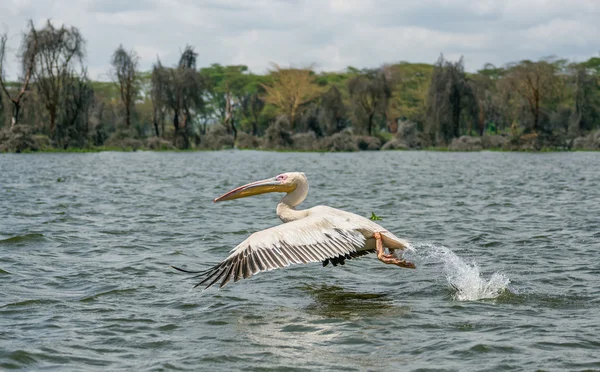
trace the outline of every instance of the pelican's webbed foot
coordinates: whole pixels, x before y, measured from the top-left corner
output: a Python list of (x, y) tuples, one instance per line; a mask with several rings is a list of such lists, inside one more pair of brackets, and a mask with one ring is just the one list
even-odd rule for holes
[(393, 264), (405, 268), (410, 268), (415, 269), (416, 267), (414, 263), (398, 258), (391, 254), (386, 254), (383, 245), (381, 234), (378, 232), (374, 233), (374, 237), (376, 240), (376, 247), (377, 255), (378, 259), (384, 263), (389, 264)]

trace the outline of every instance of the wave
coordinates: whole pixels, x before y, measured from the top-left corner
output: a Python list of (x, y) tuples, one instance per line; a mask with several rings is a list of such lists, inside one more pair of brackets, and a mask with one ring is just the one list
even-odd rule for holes
[(42, 234), (32, 233), (34, 234), (28, 234), (15, 236), (5, 239), (0, 240), (0, 244), (7, 244), (23, 242), (30, 241), (35, 241), (42, 240), (43, 237), (44, 239), (44, 235)]

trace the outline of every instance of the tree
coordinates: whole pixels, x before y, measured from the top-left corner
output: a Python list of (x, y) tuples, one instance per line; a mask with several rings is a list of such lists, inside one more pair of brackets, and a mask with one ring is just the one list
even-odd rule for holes
[(189, 139), (189, 135), (191, 130), (190, 123), (197, 109), (201, 108), (203, 104), (202, 94), (203, 90), (201, 81), (198, 76), (196, 68), (197, 54), (191, 46), (187, 46), (182, 54), (177, 69), (173, 71), (175, 72), (174, 81), (176, 85), (175, 90), (179, 92), (177, 94), (179, 101), (180, 109), (184, 116), (182, 126), (182, 132), (184, 139), (184, 144), (185, 148), (189, 148), (190, 144)]
[(62, 83), (65, 76), (70, 75), (78, 65), (82, 66), (85, 50), (85, 41), (77, 28), (63, 25), (59, 28), (55, 28), (53, 24), (48, 20), (45, 28), (36, 33), (32, 30), (26, 37), (27, 49), (24, 54), (30, 56), (36, 49), (39, 57), (35, 59), (35, 66), (33, 70), (33, 74), (38, 91), (49, 116), (49, 133), (52, 138), (55, 134), (57, 118), (64, 87)]
[(546, 60), (535, 62), (524, 60), (519, 63), (510, 65), (506, 68), (507, 72), (501, 80), (501, 85), (504, 85), (504, 89), (515, 92), (521, 99), (525, 101), (531, 118), (531, 126), (527, 130), (536, 134), (540, 128), (540, 120), (542, 112), (542, 106), (550, 100), (558, 92), (559, 88), (560, 82), (556, 74), (557, 66)]
[(166, 92), (169, 76), (168, 71), (164, 68), (159, 59), (153, 66), (151, 76), (151, 86), (150, 95), (153, 107), (153, 124), (155, 131), (156, 137), (164, 137), (165, 128), (164, 127), (167, 104), (165, 100)]
[(265, 94), (264, 99), (266, 103), (275, 106), (278, 112), (286, 117), (289, 121), (293, 130), (296, 128), (295, 123), (298, 116), (307, 105), (318, 97), (321, 91), (320, 87), (315, 82), (314, 74), (311, 68), (300, 69), (296, 68), (283, 68), (276, 64), (272, 63), (272, 68), (270, 71), (271, 82), (266, 84), (262, 84)]
[(260, 116), (265, 106), (265, 101), (261, 98), (259, 93), (249, 93), (244, 96), (241, 103), (242, 107), (242, 111), (244, 116), (248, 120), (251, 125), (251, 129), (252, 135), (258, 136), (258, 127)]
[(459, 137), (461, 130), (461, 115), (466, 108), (470, 110), (468, 113), (473, 121), (477, 121), (477, 105), (475, 101), (473, 91), (464, 71), (463, 62), (462, 58), (456, 62), (447, 61), (441, 55), (434, 67), (432, 75), (427, 98), (427, 131), (430, 135), (434, 135), (441, 141), (448, 143), (454, 138)]
[[(120, 93), (117, 85), (110, 81), (104, 82), (90, 81), (94, 92), (93, 100), (89, 112), (89, 136), (91, 136), (92, 143), (97, 146), (102, 146), (106, 140), (112, 136), (112, 140), (118, 141), (118, 136), (124, 139), (123, 136), (127, 136), (133, 134), (133, 132), (120, 130), (119, 126), (123, 118), (123, 111), (121, 108)], [(86, 76), (80, 75), (81, 79)], [(118, 144), (113, 142), (113, 146)]]
[[(382, 69), (364, 70), (358, 75), (352, 78), (348, 82), (348, 88), (354, 108), (356, 120), (355, 125), (365, 129), (364, 131), (369, 135), (373, 135), (374, 121), (376, 115), (382, 116), (385, 122), (387, 112), (388, 100), (391, 96), (391, 90), (386, 75)], [(365, 124), (358, 124), (363, 122), (362, 117), (366, 119)]]
[[(19, 117), (25, 94), (28, 90), (29, 84), (33, 71), (38, 50), (38, 43), (37, 34), (32, 22), (30, 19), (29, 23), (31, 36), (29, 39), (25, 38), (21, 48), (23, 52), (21, 70), (23, 75), (17, 80), (22, 81), (22, 86), (15, 98), (11, 95), (7, 88), (7, 84), (4, 78), (4, 64), (7, 38), (6, 33), (0, 37), (0, 84), (2, 89), (13, 106), (11, 118), (11, 128), (18, 123)], [(32, 43), (27, 46), (27, 42)]]
[(306, 132), (312, 132), (318, 137), (323, 137), (324, 132), (319, 121), (319, 105), (313, 101), (307, 107), (302, 110), (301, 114), (297, 117), (296, 122), (297, 120), (296, 127), (297, 131)]
[(399, 119), (412, 121), (422, 130), (426, 115), (426, 102), (428, 90), (433, 70), (433, 66), (428, 64), (418, 64), (403, 62), (397, 64), (385, 66), (391, 76), (391, 87), (392, 93), (389, 99), (387, 117), (388, 123), (395, 124)]
[(171, 111), (173, 118), (174, 135), (173, 140), (176, 146), (181, 135), (183, 142), (183, 147), (188, 149), (190, 145), (189, 136), (192, 130), (190, 123), (196, 115), (198, 111), (202, 109), (203, 103), (203, 90), (202, 83), (196, 69), (196, 63), (197, 55), (191, 46), (186, 46), (180, 58), (178, 65), (174, 68), (163, 67), (159, 60), (154, 66), (152, 80), (153, 85), (152, 96), (153, 96), (155, 131), (158, 131), (157, 126), (158, 118), (162, 109), (164, 108)]
[(338, 88), (334, 85), (325, 93), (321, 97), (318, 116), (318, 120), (323, 126), (327, 135), (332, 135), (344, 129), (346, 125), (346, 108), (343, 102), (341, 93)]
[(478, 128), (478, 134), (483, 136), (486, 127), (497, 134), (499, 130), (508, 128), (510, 125), (502, 114), (502, 104), (501, 95), (497, 86), (499, 79), (501, 79), (505, 72), (503, 68), (499, 68), (489, 63), (483, 66), (485, 67), (469, 77), (469, 83), (474, 95), (478, 110), (477, 120)]
[(574, 109), (572, 121), (573, 130), (578, 133), (580, 130), (587, 131), (600, 127), (600, 58), (594, 57), (583, 63), (572, 66), (575, 87), (574, 98)]
[[(243, 65), (233, 65), (223, 66), (219, 64), (211, 64), (213, 65), (201, 69), (200, 72), (205, 89), (204, 93), (208, 111), (212, 110), (212, 119), (219, 121), (223, 124), (229, 134), (232, 134), (236, 139), (237, 133), (237, 126), (249, 111), (249, 98), (259, 90), (259, 83), (257, 77), (249, 72), (247, 66)], [(263, 108), (255, 105), (254, 108), (259, 110), (255, 112), (256, 116), (253, 118), (249, 117), (254, 126), (258, 124), (258, 117)], [(253, 99), (253, 103), (259, 105), (262, 100), (258, 101)]]
[(125, 106), (125, 117), (126, 127), (129, 128), (131, 123), (131, 113), (134, 107), (134, 100), (139, 91), (139, 87), (137, 83), (137, 71), (139, 62), (139, 58), (133, 49), (129, 52), (125, 51), (122, 45), (120, 45), (113, 54), (111, 60), (112, 69), (111, 73), (114, 81), (119, 86), (120, 96), (124, 106)]
[(94, 97), (94, 92), (86, 73), (85, 69), (80, 75), (72, 71), (63, 76), (61, 84), (63, 88), (63, 94), (61, 97), (61, 102), (60, 119), (57, 124), (56, 136), (59, 147), (66, 148), (70, 145), (74, 145), (78, 147), (84, 147), (87, 141), (89, 126), (89, 112), (92, 106)]

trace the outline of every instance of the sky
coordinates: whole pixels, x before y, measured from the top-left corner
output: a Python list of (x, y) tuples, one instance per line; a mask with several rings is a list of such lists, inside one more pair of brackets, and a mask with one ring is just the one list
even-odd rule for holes
[(434, 63), (442, 52), (447, 59), (454, 60), (463, 56), (467, 71), (477, 71), (486, 63), (500, 65), (525, 59), (537, 59), (556, 56), (579, 62), (600, 54), (600, 0), (294, 0), (0, 0), (0, 33), (7, 33), (9, 38), (8, 78), (16, 77), (17, 63), (14, 57), (29, 19), (39, 28), (50, 18), (56, 26), (62, 24), (78, 27), (86, 41), (88, 74), (94, 80), (108, 80), (110, 56), (120, 44), (139, 55), (141, 69), (148, 71), (159, 56), (165, 65), (175, 64), (186, 44), (193, 46), (198, 54), (198, 66), (207, 66), (213, 63), (247, 65), (252, 72), (265, 74), (271, 61), (282, 66), (314, 66), (317, 70), (342, 71), (348, 66), (368, 68), (401, 61)]

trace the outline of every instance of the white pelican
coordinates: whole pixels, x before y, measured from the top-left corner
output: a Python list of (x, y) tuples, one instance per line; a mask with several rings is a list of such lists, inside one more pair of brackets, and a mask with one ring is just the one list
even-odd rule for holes
[[(415, 264), (393, 256), (393, 251), (410, 247), (408, 242), (399, 238), (371, 220), (355, 214), (326, 206), (318, 206), (304, 210), (295, 209), (307, 196), (309, 187), (305, 174), (300, 172), (290, 172), (281, 174), (275, 177), (243, 185), (215, 199), (214, 202), (231, 200), (271, 192), (282, 192), (286, 193), (277, 206), (277, 215), (284, 223), (280, 225), (256, 232), (230, 251), (230, 255), (220, 263), (205, 271), (190, 271), (174, 267), (174, 269), (188, 273), (199, 274), (202, 279), (195, 287), (206, 284), (205, 290), (220, 280), (220, 288), (224, 286), (231, 280), (235, 282), (243, 278), (245, 279), (260, 272), (286, 267), (292, 264), (320, 262), (325, 266), (330, 262), (335, 266), (345, 264), (345, 260), (359, 257), (371, 253), (377, 253), (377, 258), (384, 263), (391, 264), (406, 268), (415, 268)], [(386, 254), (385, 248), (390, 251)]]

